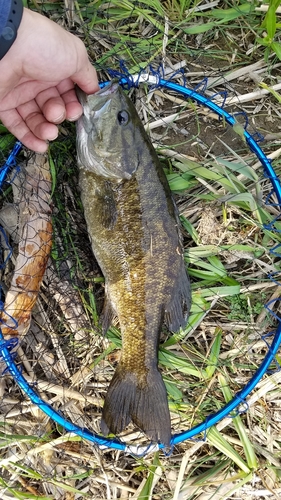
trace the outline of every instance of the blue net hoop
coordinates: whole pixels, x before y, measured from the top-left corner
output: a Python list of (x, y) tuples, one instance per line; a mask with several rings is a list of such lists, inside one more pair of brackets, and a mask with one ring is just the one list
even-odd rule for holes
[[(5, 361), (8, 370), (21, 389), (35, 405), (53, 420), (60, 425), (68, 432), (73, 433), (97, 445), (102, 449), (110, 448), (123, 451), (136, 456), (143, 456), (147, 454), (164, 448), (163, 444), (149, 444), (145, 446), (128, 445), (115, 438), (106, 438), (74, 424), (66, 419), (60, 412), (55, 410), (50, 404), (41, 399), (33, 388), (25, 379), (20, 370), (16, 365), (11, 350), (16, 346), (9, 340), (5, 340), (0, 329), (0, 357)], [(173, 435), (170, 442), (171, 450), (176, 445), (201, 433), (205, 433), (208, 429), (216, 424), (225, 417), (230, 416), (231, 412), (242, 404), (264, 375), (273, 361), (281, 343), (281, 319), (273, 313), (279, 323), (268, 351), (263, 361), (249, 382), (223, 408), (207, 417), (204, 421), (188, 430)], [(162, 87), (180, 93), (186, 98), (194, 100), (197, 104), (205, 106), (225, 120), (232, 128), (236, 122), (234, 117), (210, 99), (192, 89), (162, 78), (142, 72), (137, 75), (122, 75), (118, 72), (119, 84), (127, 88), (138, 87), (140, 83), (145, 83), (153, 87)], [(277, 199), (277, 206), (281, 207), (281, 186), (280, 181), (273, 168), (270, 159), (266, 156), (253, 137), (248, 131), (244, 130), (244, 138), (249, 148), (257, 157), (264, 169), (265, 175), (271, 181), (274, 193)], [(17, 141), (5, 164), (0, 171), (0, 189), (1, 189), (9, 171), (15, 164), (15, 159), (22, 145)], [(104, 82), (100, 84), (101, 88), (110, 82)]]

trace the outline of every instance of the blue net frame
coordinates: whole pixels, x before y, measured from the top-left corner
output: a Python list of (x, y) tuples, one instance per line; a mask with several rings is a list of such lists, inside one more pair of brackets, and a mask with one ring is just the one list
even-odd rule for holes
[[(149, 452), (156, 451), (162, 449), (166, 452), (163, 444), (149, 444), (145, 446), (130, 446), (115, 438), (106, 438), (74, 424), (66, 419), (62, 414), (40, 398), (32, 386), (28, 383), (15, 363), (12, 351), (14, 349), (16, 340), (5, 340), (0, 329), (0, 357), (4, 360), (11, 375), (29, 399), (54, 421), (62, 426), (66, 431), (73, 433), (97, 445), (102, 449), (113, 448), (137, 456), (143, 456)], [(279, 323), (270, 345), (265, 341), (268, 347), (268, 351), (262, 363), (248, 383), (235, 395), (233, 399), (217, 412), (208, 416), (204, 421), (188, 430), (173, 435), (170, 444), (170, 453), (174, 446), (201, 433), (205, 435), (207, 430), (225, 417), (232, 416), (235, 408), (239, 413), (239, 406), (247, 404), (246, 399), (267, 371), (276, 355), (281, 343), (281, 320), (270, 308), (271, 303), (264, 305)], [(225, 110), (210, 99), (195, 90), (162, 78), (159, 73), (149, 74), (142, 72), (137, 75), (132, 75), (125, 71), (121, 72), (112, 72), (111, 76), (119, 79), (119, 84), (126, 88), (138, 87), (140, 83), (144, 82), (153, 87), (165, 88), (179, 93), (188, 99), (194, 100), (197, 104), (205, 106), (225, 120), (232, 128), (236, 122), (235, 118)], [(270, 195), (275, 194), (278, 202), (273, 205), (281, 208), (281, 186), (280, 181), (273, 168), (270, 160), (264, 153), (258, 144), (253, 136), (244, 128), (244, 138), (249, 148), (257, 157), (264, 169), (264, 175), (272, 182), (272, 190), (265, 203), (270, 204)], [(0, 190), (8, 173), (16, 164), (16, 157), (21, 148), (21, 143), (17, 142), (14, 147), (5, 164), (0, 170)], [(271, 250), (271, 254), (280, 255), (278, 251), (281, 244)], [(274, 224), (278, 217), (270, 225), (270, 229), (276, 231)], [(100, 84), (101, 88), (110, 82), (104, 82)], [(272, 281), (276, 281), (273, 276), (269, 276)], [(281, 299), (273, 299), (277, 301)]]

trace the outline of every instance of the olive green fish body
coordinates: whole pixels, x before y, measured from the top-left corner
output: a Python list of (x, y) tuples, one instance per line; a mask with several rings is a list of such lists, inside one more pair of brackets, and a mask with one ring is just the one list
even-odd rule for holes
[[(80, 170), (80, 186), (86, 221), (94, 253), (104, 275), (106, 284), (106, 299), (103, 316), (103, 330), (107, 330), (114, 316), (118, 317), (122, 334), (122, 352), (120, 361), (106, 395), (101, 428), (103, 433), (120, 433), (132, 419), (153, 441), (160, 441), (168, 445), (171, 437), (170, 418), (165, 387), (157, 366), (157, 356), (159, 337), (164, 319), (171, 330), (176, 331), (186, 323), (190, 305), (190, 287), (183, 260), (178, 224), (178, 217), (165, 175), (133, 105), (130, 100), (116, 84), (107, 95), (105, 112), (107, 117), (99, 130), (95, 129), (96, 137), (107, 135), (101, 138), (107, 142), (106, 161), (101, 167), (90, 158), (88, 151), (84, 154), (79, 143), (79, 124), (78, 129), (78, 155)], [(121, 121), (128, 118), (128, 124), (120, 123), (116, 117), (119, 112)], [(80, 140), (86, 130), (80, 124)], [(98, 123), (102, 111), (98, 110), (96, 118)], [(110, 162), (114, 163), (112, 176)], [(98, 154), (102, 149), (96, 144)], [(98, 99), (99, 95), (89, 96)]]

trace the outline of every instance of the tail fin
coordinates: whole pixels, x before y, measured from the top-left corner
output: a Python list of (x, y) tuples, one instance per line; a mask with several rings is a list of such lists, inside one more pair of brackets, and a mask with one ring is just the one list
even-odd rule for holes
[(101, 431), (105, 436), (110, 432), (117, 434), (124, 430), (131, 420), (154, 442), (160, 442), (167, 446), (170, 444), (171, 434), (171, 427), (166, 390), (162, 377), (157, 368), (151, 369), (145, 377), (140, 380), (137, 375), (127, 370), (119, 363), (106, 395), (101, 423)]

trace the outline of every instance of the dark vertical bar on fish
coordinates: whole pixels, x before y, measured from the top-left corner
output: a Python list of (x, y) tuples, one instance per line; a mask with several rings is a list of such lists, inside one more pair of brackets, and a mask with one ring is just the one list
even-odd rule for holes
[(171, 427), (166, 390), (158, 366), (158, 344), (162, 326), (164, 321), (172, 332), (186, 325), (190, 307), (190, 285), (183, 259), (178, 214), (163, 169), (132, 102), (118, 84), (114, 82), (93, 95), (87, 96), (77, 88), (77, 93), (85, 113), (77, 123), (77, 149), (80, 178), (81, 195), (85, 216), (94, 254), (105, 277), (106, 296), (103, 314), (103, 332), (107, 331), (114, 316), (118, 317), (122, 335), (122, 351), (121, 358), (107, 392), (102, 415), (101, 430), (104, 434), (112, 433), (118, 434), (132, 421), (154, 442), (161, 442), (168, 446), (171, 438)]

